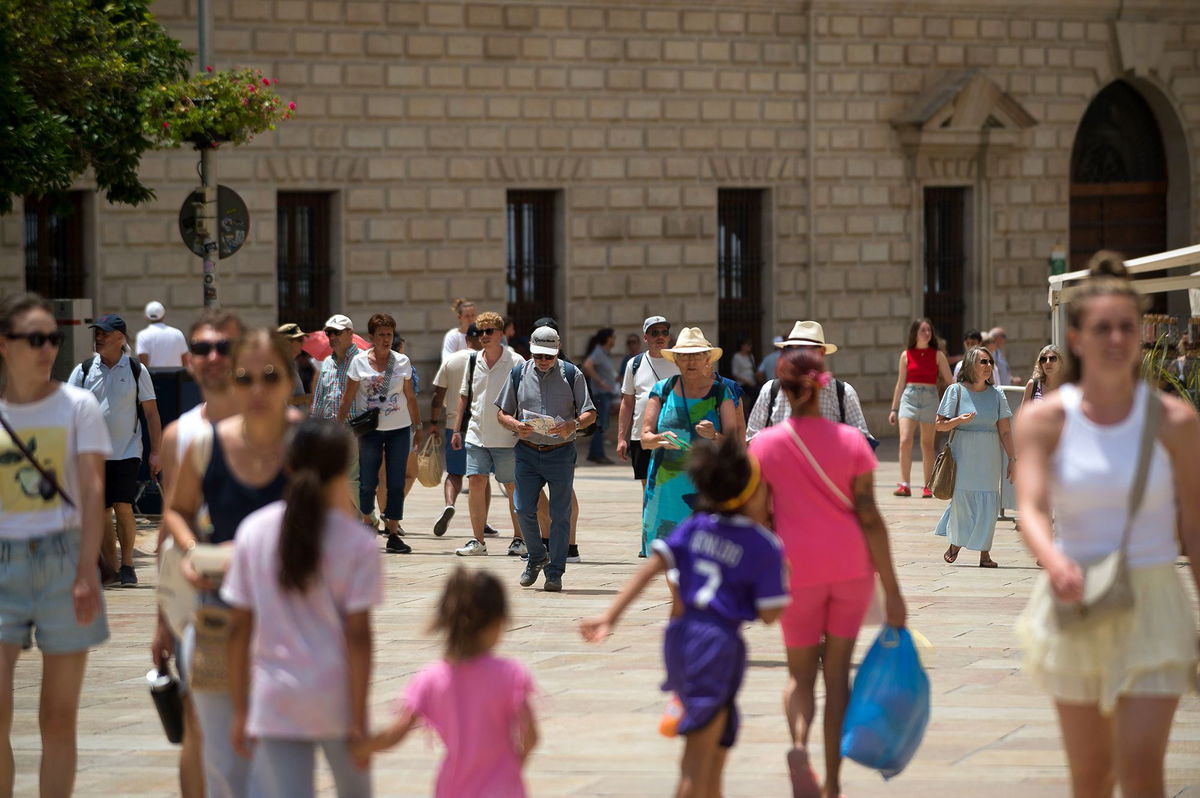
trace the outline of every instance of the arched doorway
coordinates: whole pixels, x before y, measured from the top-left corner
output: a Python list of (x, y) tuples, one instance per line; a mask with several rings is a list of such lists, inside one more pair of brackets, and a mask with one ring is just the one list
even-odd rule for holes
[(1094, 98), (1084, 115), (1075, 137), (1071, 162), (1070, 243), (1072, 269), (1084, 268), (1089, 257), (1099, 249), (1113, 249), (1131, 258), (1167, 250), (1167, 165), (1163, 137), (1154, 113), (1144, 97), (1129, 83), (1116, 80)]

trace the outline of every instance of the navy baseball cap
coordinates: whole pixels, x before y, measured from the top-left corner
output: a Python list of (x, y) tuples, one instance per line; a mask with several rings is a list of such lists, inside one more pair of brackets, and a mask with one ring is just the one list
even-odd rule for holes
[(479, 329), (473, 321), (468, 327), (465, 333), (466, 337), (471, 338), (476, 338), (480, 337)]
[(111, 332), (118, 331), (123, 334), (127, 334), (127, 327), (125, 322), (119, 315), (113, 314), (106, 314), (94, 320), (90, 327), (96, 329), (100, 329), (106, 332)]
[(549, 327), (557, 332), (559, 329), (557, 322), (551, 317), (542, 317), (534, 322), (533, 329), (535, 332), (538, 328), (545, 327)]

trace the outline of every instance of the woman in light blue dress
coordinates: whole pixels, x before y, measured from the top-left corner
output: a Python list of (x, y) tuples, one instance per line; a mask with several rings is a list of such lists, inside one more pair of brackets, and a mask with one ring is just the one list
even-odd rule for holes
[(948, 536), (950, 545), (943, 556), (947, 563), (954, 563), (961, 548), (980, 551), (979, 567), (998, 567), (990, 554), (999, 509), (1002, 450), (1008, 455), (1007, 478), (1011, 482), (1015, 457), (1010, 421), (1012, 412), (1002, 392), (991, 384), (995, 361), (987, 348), (975, 347), (965, 355), (957, 382), (946, 391), (937, 412), (936, 427), (938, 431), (955, 431), (951, 446), (957, 468), (953, 495), (935, 531), (937, 535)]

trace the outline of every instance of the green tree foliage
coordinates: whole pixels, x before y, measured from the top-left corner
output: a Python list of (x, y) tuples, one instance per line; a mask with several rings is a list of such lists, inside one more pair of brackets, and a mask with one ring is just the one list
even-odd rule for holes
[(0, 214), (10, 212), (15, 195), (45, 196), (68, 190), (75, 178), (90, 167), (98, 185), (110, 202), (137, 205), (154, 197), (153, 191), (141, 183), (138, 172), (140, 158), (153, 144), (143, 131), (147, 92), (186, 77), (191, 57), (179, 42), (169, 37), (148, 11), (148, 0), (0, 0)]

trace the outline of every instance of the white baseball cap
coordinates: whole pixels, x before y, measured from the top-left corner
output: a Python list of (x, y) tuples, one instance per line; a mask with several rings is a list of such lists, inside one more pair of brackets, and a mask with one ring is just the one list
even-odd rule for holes
[(151, 301), (146, 304), (144, 311), (146, 317), (149, 321), (156, 322), (165, 317), (165, 307), (160, 301)]
[(560, 338), (558, 332), (548, 326), (543, 326), (536, 329), (531, 336), (529, 349), (531, 354), (558, 355), (560, 348)]
[(324, 323), (323, 328), (342, 330), (353, 329), (353, 323), (349, 317), (342, 314), (334, 314)]
[(642, 326), (644, 335), (650, 328), (656, 324), (665, 324), (669, 328), (671, 323), (664, 317), (660, 315), (654, 315), (656, 316), (651, 316), (645, 319)]

